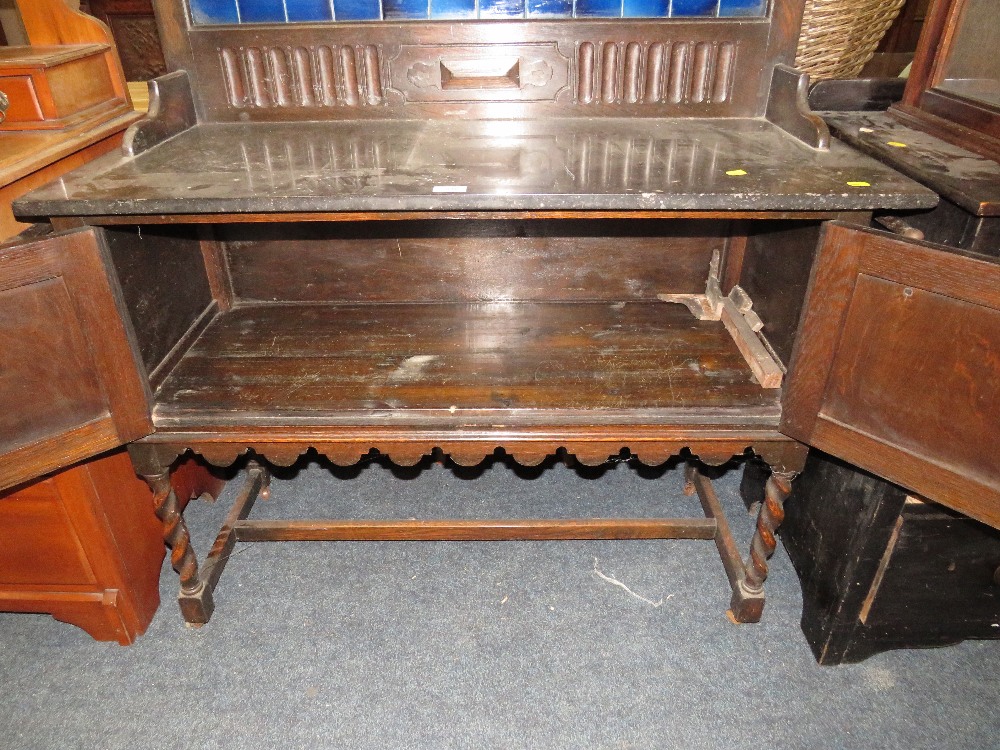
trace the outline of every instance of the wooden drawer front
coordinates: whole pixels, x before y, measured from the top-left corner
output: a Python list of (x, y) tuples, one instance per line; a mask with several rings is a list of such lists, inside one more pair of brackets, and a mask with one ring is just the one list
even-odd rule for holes
[(44, 119), (38, 96), (30, 76), (0, 76), (0, 92), (6, 95), (9, 103), (4, 124), (10, 125), (29, 122), (38, 122)]
[(47, 76), (57, 119), (65, 119), (101, 103), (116, 99), (108, 68), (102, 53), (50, 70)]
[(81, 546), (78, 536), (68, 516), (53, 480), (49, 479), (26, 487), (18, 492), (0, 496), (0, 585), (43, 585), (50, 587), (61, 585), (94, 585), (97, 580)]
[(60, 129), (74, 125), (124, 104), (123, 96), (116, 91), (109, 64), (106, 47), (101, 45), (64, 45), (58, 47), (2, 48), (8, 50), (7, 55), (0, 55), (0, 90), (6, 94), (12, 105), (7, 118), (0, 126), (0, 130)]
[(881, 569), (873, 584), (861, 613), (861, 621), (876, 637), (928, 643), (960, 637), (1000, 637), (996, 624), (1000, 621), (1000, 532), (967, 518), (943, 512), (924, 503), (908, 501), (890, 540)]

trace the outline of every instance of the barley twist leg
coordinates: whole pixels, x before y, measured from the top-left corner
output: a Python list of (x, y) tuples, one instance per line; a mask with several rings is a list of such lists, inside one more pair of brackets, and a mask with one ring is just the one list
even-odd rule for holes
[(791, 481), (797, 476), (795, 472), (776, 472), (767, 479), (764, 499), (758, 517), (755, 531), (751, 543), (749, 560), (745, 564), (744, 576), (733, 596), (730, 613), (736, 622), (756, 622), (760, 620), (764, 604), (764, 584), (769, 572), (769, 561), (776, 548), (776, 531), (784, 519), (784, 503), (791, 491)]
[(163, 538), (170, 552), (172, 566), (179, 576), (180, 588), (178, 599), (183, 617), (188, 624), (196, 626), (208, 622), (214, 607), (210, 590), (201, 579), (196, 555), (191, 545), (190, 535), (182, 515), (177, 497), (169, 481), (169, 470), (153, 475), (143, 475), (153, 492), (153, 499), (156, 516), (161, 522)]

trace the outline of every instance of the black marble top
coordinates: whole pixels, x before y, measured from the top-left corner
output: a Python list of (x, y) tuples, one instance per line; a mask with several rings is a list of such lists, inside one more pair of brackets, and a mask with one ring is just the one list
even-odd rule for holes
[(933, 136), (902, 124), (886, 112), (820, 112), (835, 134), (849, 143), (919, 181), (971, 213), (982, 216), (1000, 216), (1000, 164)]
[(764, 119), (571, 119), (536, 121), (420, 121), (208, 124), (198, 125), (131, 159), (111, 154), (27, 195), (15, 204), (15, 212), (23, 217), (276, 212), (475, 210), (640, 210), (827, 211), (933, 207), (936, 194), (843, 143), (834, 142), (829, 151), (814, 151)]

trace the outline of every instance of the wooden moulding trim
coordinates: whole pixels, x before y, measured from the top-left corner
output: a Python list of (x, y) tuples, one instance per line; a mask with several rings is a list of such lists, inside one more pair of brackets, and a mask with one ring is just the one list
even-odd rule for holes
[(812, 443), (822, 450), (937, 502), (995, 528), (1000, 528), (1000, 484), (995, 477), (976, 476), (969, 473), (962, 466), (938, 463), (933, 457), (923, 453), (904, 449), (885, 440), (828, 417), (821, 416), (814, 430)]
[(150, 387), (155, 390), (208, 326), (212, 322), (219, 311), (217, 302), (213, 299), (198, 316), (187, 330), (156, 367), (152, 369), (149, 375)]
[[(451, 25), (438, 22), (289, 24), (193, 27), (182, 34), (190, 48), (199, 109), (210, 122), (380, 118), (413, 119), (460, 117), (660, 117), (670, 114), (725, 117), (756, 117), (758, 83), (769, 74), (765, 57), (772, 24), (767, 18), (699, 19), (614, 19), (467, 21)], [(504, 80), (503, 87), (458, 85), (440, 72), (461, 63), (461, 69), (488, 70), (499, 58), (527, 74)], [(675, 51), (684, 63), (663, 65)], [(656, 74), (670, 67), (665, 84)], [(490, 79), (502, 79), (505, 70), (496, 70)]]
[[(104, 591), (94, 591), (92, 585), (88, 590), (72, 591), (52, 591), (50, 586), (44, 589), (35, 590), (26, 588), (13, 588), (5, 585), (5, 589), (0, 590), (0, 600), (5, 610), (10, 605), (17, 606), (17, 602), (23, 602), (21, 611), (29, 611), (44, 612), (46, 604), (93, 604), (102, 605), (106, 603), (106, 596)], [(38, 609), (29, 609), (36, 606)]]
[(108, 413), (80, 426), (62, 433), (55, 438), (47, 438), (14, 450), (0, 458), (0, 491), (26, 481), (78, 462), (99, 453), (119, 447), (122, 443), (115, 426)]
[(127, 623), (120, 608), (122, 603), (118, 590), (79, 592), (6, 592), (0, 591), (0, 610), (16, 612), (49, 614), (55, 619), (81, 628), (96, 640), (106, 641), (113, 640), (122, 645), (130, 645), (142, 631)]
[[(905, 125), (929, 134), (965, 149), (985, 158), (1000, 162), (1000, 139), (991, 137), (980, 131), (974, 130), (961, 124), (923, 109), (900, 103), (891, 106), (889, 110), (890, 114)], [(980, 215), (995, 215), (982, 213), (982, 209), (973, 211)]]

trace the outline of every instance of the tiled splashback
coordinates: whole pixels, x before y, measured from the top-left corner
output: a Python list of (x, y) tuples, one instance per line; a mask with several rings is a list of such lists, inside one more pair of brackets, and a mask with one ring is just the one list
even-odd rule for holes
[(767, 0), (190, 0), (195, 22), (201, 24), (326, 21), (421, 20), (514, 18), (582, 18), (617, 17), (636, 18), (765, 16)]

